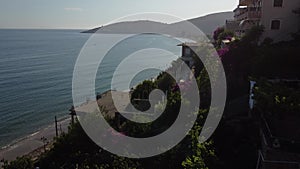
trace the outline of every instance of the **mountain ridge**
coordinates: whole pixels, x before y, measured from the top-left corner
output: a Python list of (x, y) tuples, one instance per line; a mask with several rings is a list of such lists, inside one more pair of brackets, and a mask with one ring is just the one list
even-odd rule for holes
[[(171, 32), (172, 36), (178, 36), (183, 37), (188, 36), (179, 31), (181, 27), (187, 26), (185, 24), (192, 24), (201, 30), (205, 34), (211, 34), (216, 28), (225, 25), (225, 20), (229, 19), (233, 19), (233, 12), (218, 12), (220, 13), (215, 13), (195, 18), (193, 18), (183, 21), (172, 23), (165, 23), (154, 21), (147, 20), (129, 21), (119, 22), (95, 28), (81, 32), (84, 33), (96, 33), (111, 34), (109, 33), (115, 34), (122, 33), (126, 34), (147, 33), (164, 33), (168, 34)], [(188, 35), (191, 36), (193, 35)]]

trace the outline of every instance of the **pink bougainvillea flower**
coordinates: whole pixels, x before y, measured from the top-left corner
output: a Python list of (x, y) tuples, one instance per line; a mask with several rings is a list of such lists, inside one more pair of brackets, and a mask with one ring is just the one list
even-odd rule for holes
[(221, 57), (225, 55), (229, 50), (229, 48), (225, 47), (227, 48), (222, 48), (217, 50), (218, 55)]

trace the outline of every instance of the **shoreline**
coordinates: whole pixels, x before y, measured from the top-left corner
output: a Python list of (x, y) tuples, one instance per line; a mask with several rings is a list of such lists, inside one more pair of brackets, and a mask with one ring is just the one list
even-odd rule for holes
[[(37, 134), (43, 130), (44, 130), (51, 127), (53, 124), (53, 122), (52, 122), (50, 123), (49, 123), (40, 127), (31, 133), (24, 136), (22, 136), (13, 140), (6, 144), (1, 146), (0, 149), (0, 153), (3, 150), (13, 146), (18, 143), (23, 141), (24, 140), (28, 139), (28, 138), (33, 136)], [(65, 116), (64, 116), (59, 119), (58, 118), (58, 123), (59, 123), (71, 117)]]
[[(44, 143), (41, 139), (42, 137), (46, 137), (46, 149), (50, 148), (53, 142), (53, 139), (56, 135), (54, 122), (46, 126), (42, 127), (38, 130), (24, 137), (15, 140), (11, 142), (11, 143), (0, 148), (0, 160), (5, 159), (3, 160), (12, 161), (18, 157), (27, 156), (35, 160), (44, 150)], [(111, 92), (115, 92), (121, 95), (128, 94), (130, 91), (130, 89), (125, 91), (118, 91), (108, 90), (100, 94), (102, 96), (98, 100), (96, 99), (97, 104), (100, 105), (105, 106), (108, 112), (107, 113), (110, 117), (114, 117), (116, 111), (117, 111), (111, 99)], [(68, 133), (68, 127), (71, 121), (70, 117), (66, 116), (58, 120), (58, 130), (59, 135), (64, 132), (64, 133)], [(75, 108), (76, 112), (82, 108), (90, 107), (89, 106), (92, 101), (88, 101)], [(1, 167), (1, 161), (0, 163), (0, 169)]]
[[(47, 140), (47, 145), (52, 143), (53, 139), (56, 135), (55, 126), (54, 121), (53, 123), (39, 129), (39, 130), (32, 133), (24, 137), (17, 139), (13, 141), (9, 144), (2, 147), (1, 146), (0, 153), (0, 160), (5, 159), (3, 160), (11, 161), (15, 160), (18, 157), (20, 157), (28, 155), (30, 156), (30, 154), (40, 150), (44, 145), (44, 142), (40, 139), (44, 136)], [(64, 132), (67, 132), (70, 121), (70, 117), (62, 117), (62, 118), (58, 120), (58, 130), (59, 135)]]

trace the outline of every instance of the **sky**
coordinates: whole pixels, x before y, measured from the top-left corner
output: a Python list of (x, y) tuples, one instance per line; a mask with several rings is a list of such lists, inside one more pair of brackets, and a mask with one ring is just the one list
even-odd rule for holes
[[(187, 19), (206, 15), (207, 14), (226, 11), (231, 11), (238, 5), (238, 0), (104, 0), (26, 0), (0, 0), (0, 28), (25, 28), (48, 29), (87, 29), (101, 26), (121, 17), (138, 13), (150, 12), (170, 14), (180, 18)], [(169, 23), (175, 21), (169, 18), (167, 19), (163, 19), (160, 21)]]

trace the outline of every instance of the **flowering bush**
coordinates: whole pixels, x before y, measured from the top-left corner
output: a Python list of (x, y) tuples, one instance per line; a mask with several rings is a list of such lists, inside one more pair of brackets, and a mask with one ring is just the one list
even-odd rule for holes
[(112, 137), (117, 138), (115, 139), (114, 139), (112, 143), (115, 144), (116, 144), (122, 141), (122, 139), (125, 135), (125, 133), (123, 132), (118, 132), (110, 128), (108, 129), (107, 129), (106, 133), (105, 133), (101, 136), (104, 138), (109, 136)]
[(219, 49), (218, 48), (217, 52), (220, 57), (224, 56), (229, 50), (229, 48), (227, 47)]
[(174, 85), (172, 89), (173, 92), (179, 91), (181, 87), (181, 90), (182, 88), (183, 92), (187, 92), (190, 87), (192, 82), (189, 80), (188, 81), (180, 82), (179, 83), (179, 84)]
[(219, 27), (214, 31), (213, 36), (213, 38), (216, 42), (218, 39), (219, 35), (223, 32), (224, 32), (225, 29), (223, 27)]
[(225, 40), (227, 40), (231, 41), (233, 37), (231, 35), (227, 35), (225, 38)]

